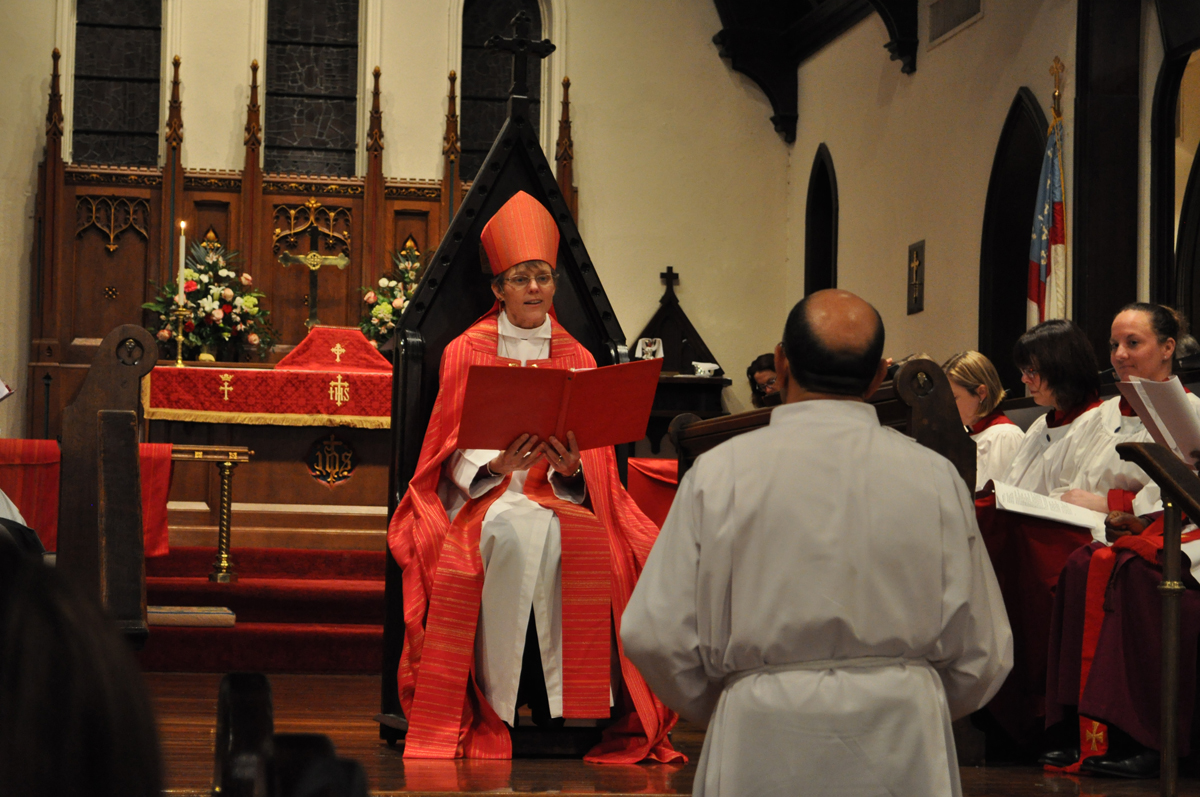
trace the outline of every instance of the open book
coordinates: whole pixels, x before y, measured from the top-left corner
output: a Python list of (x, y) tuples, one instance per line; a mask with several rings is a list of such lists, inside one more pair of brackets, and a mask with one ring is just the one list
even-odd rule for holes
[(1046, 496), (999, 482), (993, 482), (997, 508), (1029, 516), (1058, 522), (1091, 530), (1094, 539), (1105, 541), (1104, 523), (1106, 518), (1105, 514), (1064, 502), (1060, 499)]
[(542, 441), (553, 435), (566, 446), (568, 430), (574, 432), (579, 449), (584, 450), (641, 440), (645, 435), (663, 360), (652, 359), (598, 368), (574, 370), (472, 365), (468, 372), (466, 391), (457, 443), (460, 448), (504, 449), (522, 434), (534, 434)]
[(1191, 454), (1200, 450), (1200, 424), (1183, 387), (1175, 376), (1165, 382), (1149, 381), (1133, 376), (1129, 382), (1120, 382), (1117, 386), (1123, 396), (1136, 412), (1154, 441), (1170, 449), (1186, 463), (1194, 467), (1198, 459)]

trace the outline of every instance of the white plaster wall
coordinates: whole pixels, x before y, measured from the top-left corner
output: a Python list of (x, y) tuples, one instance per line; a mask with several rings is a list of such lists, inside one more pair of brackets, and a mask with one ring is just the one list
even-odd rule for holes
[[(1020, 85), (1028, 86), (1048, 110), (1054, 86), (1048, 68), (1057, 54), (1067, 66), (1062, 102), (1066, 136), (1065, 154), (1068, 215), (1071, 211), (1076, 0), (989, 0), (983, 19), (931, 50), (926, 47), (926, 21), (922, 13), (916, 74), (904, 76), (883, 48), (889, 38), (882, 20), (874, 14), (801, 66), (799, 73), (799, 129), (790, 164), (787, 294), (790, 302), (803, 297), (804, 217), (808, 179), (818, 144), (828, 145), (836, 168), (840, 207), (838, 284), (873, 302), (885, 319), (890, 357), (924, 350), (938, 359), (978, 344), (978, 271), (984, 204), (994, 153), (1007, 112)], [(907, 317), (905, 287), (907, 246), (923, 239), (926, 243), (925, 311)]]
[(51, 52), (55, 45), (55, 4), (51, 2), (6, 3), (5, 23), (9, 30), (20, 34), (7, 37), (0, 59), (0, 69), (6, 77), (0, 84), (0, 106), (6, 110), (0, 116), (0, 376), (16, 393), (0, 403), (0, 437), (15, 437), (23, 434), (30, 341), (29, 334), (34, 245), (34, 222), (38, 162), (42, 161), (51, 67)]
[(771, 349), (779, 341), (788, 306), (785, 294), (787, 147), (769, 122), (771, 107), (760, 90), (718, 58), (711, 37), (722, 28), (711, 0), (651, 4), (640, 0), (572, 0), (568, 6), (571, 91), (581, 231), (628, 339), (633, 339), (657, 308), (663, 289), (658, 275), (669, 265), (682, 275), (677, 293), (685, 311), (735, 384), (726, 394), (733, 411), (749, 407), (749, 391), (743, 373), (752, 358)]

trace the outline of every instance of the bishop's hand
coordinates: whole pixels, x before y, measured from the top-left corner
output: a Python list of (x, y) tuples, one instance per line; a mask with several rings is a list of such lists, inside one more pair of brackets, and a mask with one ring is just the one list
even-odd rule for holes
[(506, 476), (516, 471), (528, 469), (539, 461), (544, 454), (542, 445), (539, 445), (537, 435), (523, 434), (510, 444), (508, 448), (488, 463), (487, 468), (490, 473), (499, 476)]
[(571, 478), (581, 475), (581, 455), (573, 432), (567, 431), (567, 446), (553, 436), (549, 437), (548, 441), (542, 444), (543, 453), (552, 469), (564, 477)]

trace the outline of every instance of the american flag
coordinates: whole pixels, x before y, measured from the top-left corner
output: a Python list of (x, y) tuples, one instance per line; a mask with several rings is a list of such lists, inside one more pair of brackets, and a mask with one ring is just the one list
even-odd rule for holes
[(1066, 312), (1066, 295), (1065, 291), (1066, 263), (1065, 214), (1063, 187), (1062, 147), (1063, 129), (1061, 117), (1056, 114), (1050, 127), (1042, 167), (1032, 235), (1029, 264), (1027, 302), (1027, 329), (1049, 318), (1063, 318)]

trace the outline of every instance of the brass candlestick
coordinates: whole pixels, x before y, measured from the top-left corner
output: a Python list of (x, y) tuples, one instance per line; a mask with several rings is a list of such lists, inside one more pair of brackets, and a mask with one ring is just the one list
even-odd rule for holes
[(185, 307), (177, 306), (171, 313), (172, 317), (176, 320), (176, 331), (177, 355), (175, 363), (175, 367), (184, 367), (182, 350), (183, 342), (183, 327), (185, 319), (189, 318), (191, 314)]

